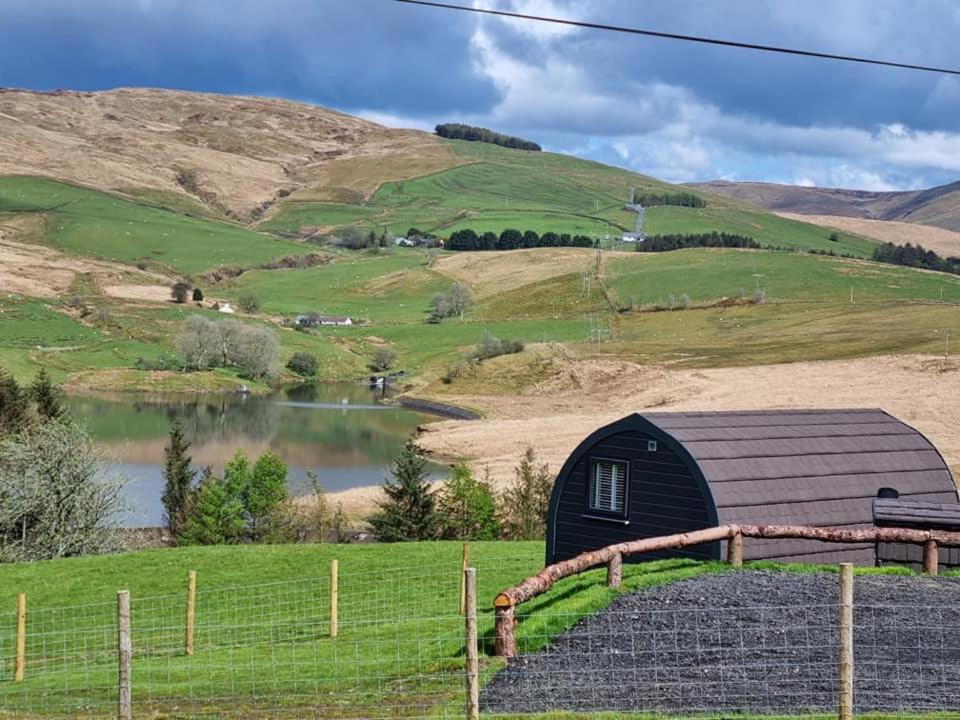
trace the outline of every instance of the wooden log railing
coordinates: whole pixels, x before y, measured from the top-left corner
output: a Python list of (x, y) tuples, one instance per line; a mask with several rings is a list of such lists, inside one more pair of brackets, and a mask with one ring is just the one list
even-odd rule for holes
[(517, 653), (515, 632), (516, 624), (515, 610), (517, 606), (547, 591), (559, 580), (601, 566), (607, 566), (607, 585), (619, 588), (622, 572), (622, 561), (625, 556), (699, 545), (728, 539), (727, 561), (738, 568), (742, 563), (743, 538), (776, 539), (805, 539), (836, 543), (857, 544), (885, 542), (923, 545), (923, 572), (937, 574), (938, 547), (960, 547), (960, 532), (889, 527), (845, 528), (767, 525), (724, 525), (685, 533), (642, 539), (606, 546), (548, 566), (535, 575), (500, 593), (495, 599), (495, 655), (513, 658)]

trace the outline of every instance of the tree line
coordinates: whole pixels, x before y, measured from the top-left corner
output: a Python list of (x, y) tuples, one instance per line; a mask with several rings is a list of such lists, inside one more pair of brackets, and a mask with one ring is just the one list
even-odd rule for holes
[(538, 144), (521, 138), (500, 133), (484, 128), (458, 123), (437, 124), (435, 131), (438, 136), (446, 138), (490, 143), (509, 148), (540, 152), (543, 148)]
[(559, 234), (554, 232), (546, 232), (541, 235), (532, 230), (522, 231), (515, 229), (505, 229), (499, 235), (489, 231), (481, 235), (469, 228), (452, 232), (444, 247), (449, 250), (466, 251), (507, 250), (546, 247), (595, 247), (596, 239), (586, 235)]
[(380, 541), (389, 542), (446, 539), (469, 540), (491, 540), (499, 538), (513, 540), (542, 539), (546, 534), (546, 521), (553, 481), (547, 465), (539, 463), (534, 450), (528, 447), (515, 469), (515, 481), (499, 494), (494, 490), (488, 475), (478, 478), (468, 464), (462, 461), (453, 468), (448, 478), (435, 489), (431, 485), (426, 472), (424, 459), (418, 455), (412, 443), (408, 443), (394, 463), (390, 477), (384, 485), (385, 499), (379, 502), (377, 512), (367, 518), (368, 523)]
[(697, 208), (707, 207), (707, 203), (700, 197), (694, 194), (685, 192), (678, 192), (664, 193), (649, 191), (643, 191), (634, 194), (634, 203), (645, 207), (658, 206), (677, 206)]
[(960, 274), (960, 258), (954, 257), (943, 258), (933, 251), (925, 249), (921, 246), (908, 243), (904, 245), (897, 245), (889, 242), (878, 246), (874, 250), (872, 257), (874, 261), (890, 264), (926, 269), (955, 274)]
[(749, 236), (714, 231), (709, 233), (675, 234), (653, 235), (636, 244), (636, 252), (665, 252), (688, 248), (703, 248), (708, 247), (731, 248), (743, 248), (758, 249), (763, 247)]

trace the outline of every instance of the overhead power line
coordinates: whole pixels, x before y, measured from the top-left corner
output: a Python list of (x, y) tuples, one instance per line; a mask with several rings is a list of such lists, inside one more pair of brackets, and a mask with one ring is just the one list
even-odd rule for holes
[(400, 3), (526, 20), (590, 29), (631, 34), (687, 42), (729, 47), (806, 57), (896, 68), (953, 75), (960, 75), (960, 69), (953, 69), (837, 54), (818, 52), (778, 46), (749, 43), (699, 36), (656, 31), (644, 29), (580, 21), (497, 10), (478, 8), (428, 0), (394, 0)]

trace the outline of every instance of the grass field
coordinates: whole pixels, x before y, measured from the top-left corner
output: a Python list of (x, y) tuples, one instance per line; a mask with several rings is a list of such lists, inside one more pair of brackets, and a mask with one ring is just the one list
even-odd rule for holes
[(16, 177), (0, 177), (0, 217), (24, 214), (38, 214), (45, 218), (45, 240), (52, 246), (78, 255), (133, 263), (140, 261), (163, 266), (184, 273), (198, 273), (219, 265), (254, 265), (283, 256), (306, 252), (310, 249), (302, 245), (275, 239), (230, 224), (201, 219), (147, 205), (141, 205), (99, 192), (40, 178)]
[[(360, 546), (313, 545), (216, 547), (145, 551), (110, 557), (90, 557), (0, 567), (0, 586), (5, 588), (8, 611), (0, 613), (0, 704), (18, 717), (90, 717), (108, 714), (114, 703), (116, 667), (115, 591), (129, 589), (132, 605), (134, 702), (136, 716), (187, 717), (215, 706), (218, 717), (246, 717), (262, 713), (287, 716), (309, 707), (312, 717), (450, 717), (462, 703), (462, 618), (458, 615), (460, 543), (435, 542)], [(569, 578), (521, 608), (517, 639), (521, 653), (535, 652), (582, 617), (608, 605), (619, 594), (729, 568), (721, 563), (672, 560), (626, 566), (621, 590), (607, 589), (600, 569)], [(471, 564), (477, 568), (479, 629), (484, 654), (492, 652), (492, 598), (500, 591), (540, 569), (543, 542), (471, 543)], [(26, 682), (12, 683), (9, 674), (16, 618), (13, 610), (16, 592), (27, 593), (28, 614)], [(188, 569), (198, 571), (195, 655), (183, 656), (186, 577)], [(330, 560), (339, 559), (339, 634), (330, 639)], [(502, 664), (490, 657), (482, 662), (482, 678), (489, 678)], [(802, 571), (819, 569), (759, 563), (755, 567)]]
[[(334, 228), (345, 225), (403, 234), (411, 227), (444, 235), (459, 229), (499, 232), (507, 228), (588, 235), (602, 237), (635, 227), (636, 215), (623, 209), (632, 188), (670, 191), (670, 185), (636, 173), (564, 155), (513, 150), (485, 143), (448, 141), (459, 158), (467, 164), (401, 182), (385, 182), (368, 202), (345, 203), (286, 201), (259, 228), (296, 234), (304, 228)], [(777, 217), (729, 199), (705, 195), (710, 205), (704, 209), (653, 207), (648, 214), (648, 232), (658, 233), (723, 231), (751, 235), (761, 244), (806, 249), (819, 249), (868, 257), (874, 245), (871, 241), (841, 231), (837, 243), (829, 240), (830, 231), (808, 224)]]

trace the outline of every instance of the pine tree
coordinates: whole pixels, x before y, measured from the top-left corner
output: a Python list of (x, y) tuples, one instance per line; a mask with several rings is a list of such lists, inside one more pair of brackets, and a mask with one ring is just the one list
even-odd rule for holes
[(63, 417), (65, 413), (60, 391), (53, 383), (45, 368), (41, 368), (35, 377), (30, 390), (30, 394), (36, 405), (38, 413), (43, 420), (57, 420)]
[(394, 463), (391, 473), (394, 478), (385, 480), (384, 489), (387, 499), (378, 503), (379, 511), (367, 519), (373, 531), (384, 542), (434, 539), (437, 534), (437, 518), (434, 499), (425, 470), (425, 460), (418, 456), (412, 443), (408, 442)]
[(273, 452), (268, 451), (260, 455), (253, 467), (243, 498), (244, 507), (250, 518), (251, 530), (254, 540), (262, 540), (269, 530), (270, 518), (287, 498), (287, 478), (288, 470), (286, 464)]
[(478, 481), (465, 461), (461, 461), (454, 468), (438, 494), (437, 507), (441, 536), (446, 539), (473, 540), (494, 540), (500, 535), (500, 525), (496, 512), (496, 506), (493, 494), (487, 481)]
[(546, 520), (553, 483), (547, 464), (538, 464), (535, 451), (529, 446), (515, 470), (515, 483), (505, 491), (501, 499), (501, 505), (503, 509), (503, 523), (505, 534), (509, 539), (520, 540), (542, 539), (546, 532)]
[(200, 483), (194, 493), (190, 515), (186, 522), (179, 541), (182, 545), (208, 545), (231, 544), (238, 542), (242, 537), (246, 523), (241, 501), (230, 493), (225, 480), (215, 476), (208, 467), (204, 472)]
[(18, 432), (26, 426), (28, 418), (28, 397), (11, 373), (4, 368), (0, 367), (0, 434)]
[(164, 507), (164, 521), (174, 538), (180, 538), (190, 514), (190, 506), (195, 473), (190, 467), (192, 459), (187, 453), (191, 444), (185, 440), (182, 425), (179, 420), (174, 420), (169, 431), (169, 443), (165, 448), (165, 464), (163, 472), (165, 483), (161, 499)]

